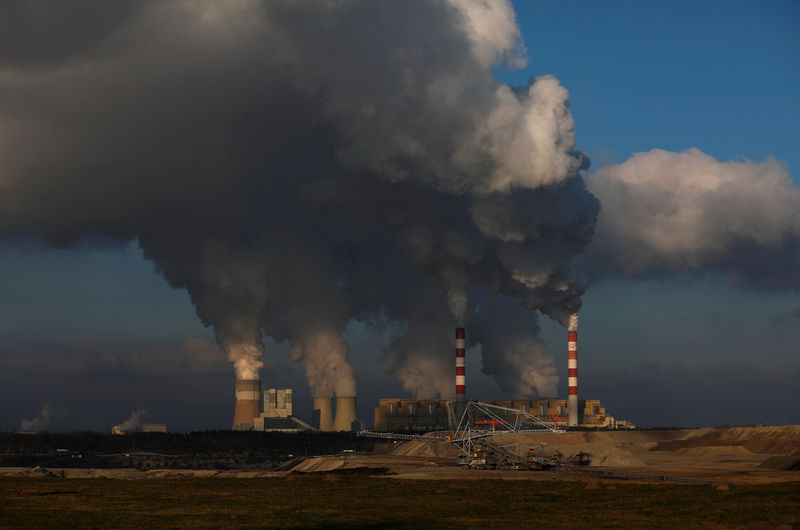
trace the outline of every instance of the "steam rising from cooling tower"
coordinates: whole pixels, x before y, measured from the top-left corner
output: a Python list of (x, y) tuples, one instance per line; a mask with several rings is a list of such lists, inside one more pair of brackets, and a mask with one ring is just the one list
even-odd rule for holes
[[(291, 357), (303, 366), (314, 397), (357, 395), (343, 333), (351, 319), (403, 323), (406, 331), (394, 341), (382, 363), (412, 392), (452, 397), (452, 329), (465, 325), (484, 354), (484, 367), (505, 391), (528, 395), (551, 391), (556, 377), (536, 335), (536, 310), (566, 325), (588, 284), (574, 263), (592, 239), (600, 203), (587, 189), (580, 171), (589, 168), (588, 156), (577, 150), (568, 92), (553, 76), (540, 76), (521, 88), (499, 84), (492, 71), (499, 66), (519, 67), (526, 55), (509, 1), (442, 0), (311, 2), (199, 2), (142, 2), (110, 5), (102, 23), (92, 24), (81, 9), (59, 10), (58, 23), (84, 31), (62, 33), (49, 53), (32, 53), (25, 42), (8, 42), (0, 59), (0, 236), (33, 236), (55, 247), (135, 240), (171, 286), (187, 289), (201, 321), (211, 327), (235, 368), (237, 381), (258, 381), (265, 336), (290, 344)], [(501, 299), (533, 315), (526, 330), (507, 340), (488, 331), (503, 318), (477, 308)], [(19, 25), (42, 28), (55, 6), (38, 10), (19, 8)], [(613, 205), (613, 186), (596, 185)], [(775, 221), (776, 235), (782, 226), (796, 234), (795, 224)]]

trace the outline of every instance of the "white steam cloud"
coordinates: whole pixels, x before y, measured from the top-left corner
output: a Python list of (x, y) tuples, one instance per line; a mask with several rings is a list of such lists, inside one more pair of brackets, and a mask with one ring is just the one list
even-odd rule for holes
[(599, 217), (597, 236), (590, 252), (594, 267), (601, 273), (639, 275), (661, 271), (720, 271), (730, 274), (734, 282), (762, 288), (800, 289), (800, 190), (793, 184), (786, 167), (771, 157), (761, 163), (744, 159), (722, 162), (694, 148), (678, 153), (655, 149), (645, 153), (638, 153), (626, 162), (602, 168), (588, 178), (589, 189), (602, 201), (603, 209)]
[(144, 421), (146, 421), (149, 416), (148, 410), (144, 409), (139, 409), (141, 410), (133, 411), (128, 419), (113, 428), (114, 432), (128, 432), (138, 430)]
[(201, 322), (214, 328), (216, 341), (241, 378), (256, 378), (264, 362), (263, 336), (290, 343), (291, 357), (303, 366), (313, 395), (356, 395), (356, 386), (343, 335), (350, 321), (402, 323), (405, 333), (393, 342), (382, 363), (419, 397), (453, 394), (452, 331), (458, 324), (470, 327), (470, 342), (481, 345), (484, 371), (493, 375), (502, 389), (519, 397), (553, 393), (556, 381), (552, 360), (544, 354), (536, 320), (540, 312), (567, 326), (589, 283), (574, 262), (593, 239), (601, 199), (603, 206), (597, 241), (583, 261), (591, 274), (646, 274), (671, 270), (727, 271), (739, 282), (765, 288), (800, 287), (800, 194), (779, 162), (718, 161), (698, 151), (640, 153), (625, 163), (603, 168), (582, 180), (590, 161), (576, 146), (568, 92), (553, 76), (541, 76), (518, 88), (498, 83), (493, 68), (525, 64), (525, 48), (508, 0), (284, 0), (228, 2), (187, 2), (89, 2), (67, 7), (58, 2), (11, 2), (0, 5), (0, 203), (0, 237), (30, 237), (55, 246), (135, 240), (171, 286), (187, 289)]
[(343, 334), (352, 318), (368, 321), (379, 314), (406, 327), (384, 358), (384, 365), (419, 395), (452, 394), (452, 329), (475, 320), (470, 309), (499, 297), (531, 317), (519, 321), (527, 328), (505, 341), (488, 331), (501, 317), (481, 312), (484, 367), (506, 391), (525, 394), (550, 391), (554, 377), (535, 335), (537, 310), (566, 325), (588, 284), (574, 263), (592, 239), (599, 205), (579, 174), (590, 165), (585, 154), (577, 150), (567, 91), (553, 76), (542, 76), (519, 88), (498, 83), (493, 68), (524, 65), (525, 50), (510, 1), (471, 0), (211, 2), (144, 2), (65, 8), (58, 3), (11, 3), (0, 6), (0, 20), (13, 21), (0, 40), (0, 236), (30, 236), (54, 246), (135, 240), (171, 286), (188, 290), (201, 322), (214, 328), (216, 340), (240, 378), (256, 378), (264, 362), (263, 336), (290, 343), (291, 357), (303, 366), (314, 395), (355, 395), (356, 387)]

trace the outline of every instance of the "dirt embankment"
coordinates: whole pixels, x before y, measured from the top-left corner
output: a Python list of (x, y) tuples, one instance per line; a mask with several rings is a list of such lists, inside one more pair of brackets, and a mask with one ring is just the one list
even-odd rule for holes
[(389, 453), (394, 456), (408, 456), (432, 458), (454, 458), (460, 454), (459, 449), (452, 444), (440, 442), (429, 442), (421, 440), (415, 440), (399, 444)]
[[(678, 451), (684, 449), (711, 447), (721, 448), (726, 447), (740, 447), (753, 454), (790, 454), (800, 450), (800, 425), (787, 426), (762, 427), (712, 428), (698, 429), (686, 431), (687, 435), (678, 439), (663, 441), (652, 447), (650, 451)], [(745, 454), (738, 450), (733, 450), (739, 452), (730, 454)]]

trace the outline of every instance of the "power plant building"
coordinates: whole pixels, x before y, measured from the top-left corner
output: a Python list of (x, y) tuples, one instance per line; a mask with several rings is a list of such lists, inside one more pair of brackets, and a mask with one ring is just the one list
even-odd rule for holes
[(255, 399), (260, 386), (260, 380), (237, 380), (237, 386), (234, 430), (276, 431), (293, 432), (304, 430), (339, 431), (351, 431), (361, 425), (357, 420), (355, 396), (344, 396), (335, 398), (314, 398), (314, 414), (313, 425), (309, 425), (293, 415), (293, 390), (271, 388), (263, 392), (263, 400)]
[(160, 423), (146, 423), (142, 424), (141, 431), (144, 432), (158, 432), (165, 433), (167, 432), (167, 428), (166, 424)]
[[(373, 429), (379, 431), (427, 431), (449, 429), (447, 408), (448, 400), (435, 400), (399, 399), (381, 398), (375, 412)], [(485, 403), (522, 410), (543, 421), (550, 422), (554, 420), (565, 421), (569, 414), (568, 399), (537, 399), (535, 400), (478, 400)], [(578, 400), (579, 408), (578, 412), (579, 426), (592, 428), (615, 427), (614, 419), (607, 415), (599, 400)]]
[[(357, 398), (354, 396), (337, 396), (335, 399), (331, 397), (315, 397), (313, 400), (313, 416), (312, 423), (313, 427), (321, 431), (346, 431), (359, 430), (360, 423), (357, 419)], [(335, 405), (335, 416), (334, 413), (334, 403)]]

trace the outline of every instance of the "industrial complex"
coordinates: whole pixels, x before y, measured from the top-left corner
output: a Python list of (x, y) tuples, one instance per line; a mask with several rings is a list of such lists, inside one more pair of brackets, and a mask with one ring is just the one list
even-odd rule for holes
[[(519, 411), (541, 422), (571, 427), (600, 428), (630, 428), (634, 426), (609, 415), (598, 400), (578, 399), (577, 342), (578, 315), (572, 315), (569, 320), (567, 341), (568, 399), (546, 398), (532, 399), (466, 400), (466, 330), (460, 327), (455, 330), (455, 400), (435, 399), (412, 399), (382, 398), (374, 411), (373, 430), (382, 432), (453, 430), (459, 423), (470, 403), (481, 403)], [(361, 431), (365, 426), (357, 419), (356, 396), (314, 397), (312, 422), (308, 424), (293, 415), (292, 389), (269, 389), (261, 394), (260, 379), (238, 379), (236, 383), (236, 397), (233, 430), (279, 431), (292, 432), (306, 429), (324, 431)]]

